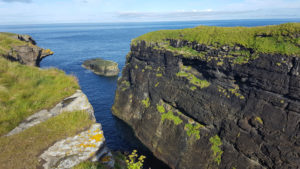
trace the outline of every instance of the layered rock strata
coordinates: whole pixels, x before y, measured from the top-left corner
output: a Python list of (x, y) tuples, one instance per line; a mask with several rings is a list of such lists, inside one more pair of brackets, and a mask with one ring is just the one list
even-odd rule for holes
[[(183, 39), (189, 34), (183, 31), (179, 39), (169, 38), (159, 42), (150, 42), (141, 38), (132, 43), (130, 52), (127, 56), (126, 65), (119, 80), (114, 103), (112, 110), (115, 115), (130, 125), (139, 139), (159, 158), (168, 164), (171, 168), (182, 169), (207, 169), (211, 168), (234, 169), (253, 169), (264, 168), (283, 169), (287, 168), (294, 169), (300, 168), (300, 53), (291, 54), (262, 52), (254, 48), (248, 48), (238, 43), (233, 45), (207, 44)], [(292, 32), (291, 36), (295, 38), (300, 29), (296, 28), (296, 33)], [(265, 33), (261, 38), (273, 38)], [(164, 34), (152, 33), (156, 35), (164, 36)]]

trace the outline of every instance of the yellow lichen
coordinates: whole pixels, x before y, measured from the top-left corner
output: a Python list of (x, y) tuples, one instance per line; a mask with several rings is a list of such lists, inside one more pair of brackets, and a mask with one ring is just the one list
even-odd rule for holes
[(101, 141), (103, 137), (103, 134), (102, 133), (100, 134), (101, 133), (94, 135), (90, 137), (91, 140), (95, 140), (97, 142)]

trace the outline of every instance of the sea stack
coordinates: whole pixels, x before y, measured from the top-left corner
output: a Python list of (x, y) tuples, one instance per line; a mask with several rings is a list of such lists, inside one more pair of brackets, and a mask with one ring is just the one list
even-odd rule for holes
[(95, 59), (87, 60), (82, 64), (83, 67), (92, 71), (96, 74), (104, 76), (117, 76), (119, 74), (119, 70), (118, 65), (116, 62), (105, 60), (98, 58)]

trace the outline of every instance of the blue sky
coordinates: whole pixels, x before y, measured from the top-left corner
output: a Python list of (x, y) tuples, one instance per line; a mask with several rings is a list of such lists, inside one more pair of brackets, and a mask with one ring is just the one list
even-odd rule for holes
[(107, 1), (103, 0), (0, 0), (0, 24), (13, 24), (36, 23), (74, 23), (78, 22), (82, 23), (99, 22), (123, 22), (156, 21), (199, 20), (212, 20), (235, 19), (253, 19), (286, 18), (300, 18), (300, 0), (167, 0), (111, 0)]

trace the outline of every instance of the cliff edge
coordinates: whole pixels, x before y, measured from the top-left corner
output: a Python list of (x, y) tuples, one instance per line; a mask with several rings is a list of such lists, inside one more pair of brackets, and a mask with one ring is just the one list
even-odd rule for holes
[(192, 29), (174, 30), (165, 30), (148, 33), (132, 41), (131, 50), (127, 56), (126, 65), (118, 82), (118, 86), (115, 97), (115, 102), (112, 108), (113, 114), (126, 122), (133, 128), (136, 135), (155, 155), (173, 168), (180, 169), (212, 168), (233, 169), (276, 168), (300, 168), (300, 23), (289, 23), (274, 26), (252, 27), (233, 27), (229, 28), (201, 26)]
[(36, 47), (36, 43), (32, 37), (28, 35), (21, 35), (10, 33), (1, 33), (0, 31), (0, 56), (12, 61), (17, 61), (21, 63), (22, 64), (33, 66), (39, 66), (41, 60), (47, 56), (55, 54), (49, 49), (43, 49), (37, 46)]

